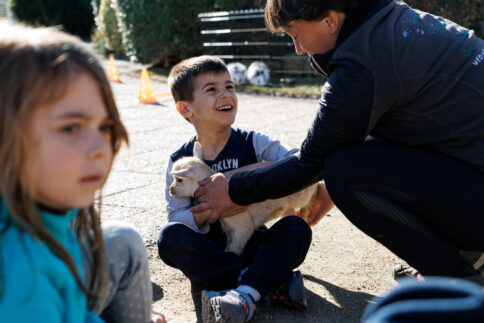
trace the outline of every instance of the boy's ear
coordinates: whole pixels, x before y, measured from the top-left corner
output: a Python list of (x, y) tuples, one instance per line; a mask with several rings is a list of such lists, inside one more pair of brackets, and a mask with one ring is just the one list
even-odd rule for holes
[(181, 115), (185, 118), (188, 118), (192, 116), (192, 113), (190, 108), (187, 102), (185, 101), (177, 101), (176, 104), (176, 108), (180, 115)]

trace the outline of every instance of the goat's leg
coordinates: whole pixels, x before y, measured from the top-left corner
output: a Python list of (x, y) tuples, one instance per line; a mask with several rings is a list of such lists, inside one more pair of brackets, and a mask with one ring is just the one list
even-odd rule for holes
[(230, 244), (228, 244), (225, 251), (228, 252), (234, 252), (239, 255), (241, 255), (244, 249), (247, 242), (250, 238), (254, 231), (253, 229), (247, 229), (249, 230), (244, 230), (232, 231), (232, 236)]
[(225, 251), (231, 251), (236, 253), (239, 255), (241, 254), (247, 242), (251, 236), (254, 231), (254, 226), (252, 222), (248, 213), (245, 212), (243, 213), (221, 219), (223, 229), (227, 236), (227, 245)]

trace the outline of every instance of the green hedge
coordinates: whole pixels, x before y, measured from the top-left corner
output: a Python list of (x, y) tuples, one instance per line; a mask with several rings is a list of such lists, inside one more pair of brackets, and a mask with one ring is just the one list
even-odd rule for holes
[(467, 28), (474, 29), (481, 38), (484, 36), (484, 2), (481, 0), (407, 0), (406, 2), (409, 6), (435, 14), (451, 20)]
[(153, 63), (168, 67), (182, 59), (201, 54), (201, 46), (200, 27), (198, 17), (198, 13), (210, 11), (225, 10), (230, 10), (238, 8), (254, 1), (212, 0), (117, 0), (117, 9), (118, 24), (122, 35), (123, 47), (129, 57), (133, 56), (143, 63)]
[(98, 14), (101, 0), (91, 0), (91, 5), (93, 12), (94, 17), (96, 17)]
[(61, 25), (63, 29), (68, 32), (79, 36), (85, 39), (89, 38), (92, 32), (94, 24), (94, 18), (91, 5), (90, 0), (10, 0), (9, 3), (10, 8), (15, 18), (28, 24), (39, 26), (50, 26)]
[(115, 10), (112, 5), (116, 4), (111, 0), (101, 0), (97, 19), (96, 20), (97, 28), (101, 33), (104, 39), (105, 48), (109, 51), (118, 54), (123, 54), (122, 39), (121, 34), (118, 29), (118, 23)]

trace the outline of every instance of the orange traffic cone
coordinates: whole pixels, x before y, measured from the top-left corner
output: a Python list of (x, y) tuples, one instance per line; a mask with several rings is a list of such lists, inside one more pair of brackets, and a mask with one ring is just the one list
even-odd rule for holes
[(141, 75), (139, 91), (139, 99), (140, 103), (151, 104), (158, 103), (155, 98), (155, 96), (152, 89), (150, 80), (148, 72), (146, 68), (142, 68)]
[(114, 56), (110, 54), (109, 59), (108, 80), (113, 82), (117, 82), (121, 83), (121, 82), (116, 65)]

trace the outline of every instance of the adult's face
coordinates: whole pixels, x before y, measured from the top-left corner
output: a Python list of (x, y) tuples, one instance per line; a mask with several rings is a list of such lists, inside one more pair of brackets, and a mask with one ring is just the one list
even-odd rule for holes
[(315, 54), (322, 54), (327, 52), (335, 47), (337, 38), (341, 27), (344, 21), (345, 15), (334, 11), (329, 11), (328, 15), (324, 18), (318, 21), (297, 20), (290, 23), (288, 27), (284, 28), (283, 31), (292, 38), (297, 55), (307, 54), (311, 56)]

